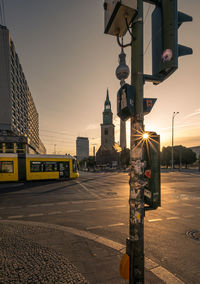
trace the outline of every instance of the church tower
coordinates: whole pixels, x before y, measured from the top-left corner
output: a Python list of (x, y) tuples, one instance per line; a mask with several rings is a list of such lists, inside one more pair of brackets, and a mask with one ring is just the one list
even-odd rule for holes
[(101, 146), (106, 150), (111, 150), (114, 144), (115, 137), (114, 136), (114, 128), (115, 126), (113, 124), (113, 114), (111, 110), (111, 103), (109, 99), (109, 93), (107, 88), (107, 94), (106, 99), (104, 104), (103, 119), (103, 124), (101, 124)]

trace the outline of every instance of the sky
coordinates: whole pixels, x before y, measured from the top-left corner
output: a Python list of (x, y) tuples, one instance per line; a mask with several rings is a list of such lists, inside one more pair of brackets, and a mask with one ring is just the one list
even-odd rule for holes
[[(0, 3), (4, 2), (5, 14), (5, 23), (9, 30), (14, 43), (39, 115), (40, 131), (40, 136), (49, 153), (66, 154), (64, 153), (76, 154), (76, 136), (88, 137), (90, 142), (90, 153), (92, 153), (93, 146), (97, 150), (100, 145), (102, 115), (108, 87), (113, 114), (115, 127), (115, 141), (119, 143), (119, 120), (116, 109), (117, 92), (121, 84), (114, 74), (118, 64), (118, 56), (121, 51), (114, 36), (104, 35), (104, 19), (103, 0), (0, 0)], [(161, 137), (161, 147), (171, 145), (172, 112), (180, 112), (175, 118), (175, 145), (182, 145), (186, 147), (200, 146), (200, 87), (199, 80), (200, 54), (199, 50), (200, 42), (199, 32), (200, 24), (200, 1), (194, 0), (178, 0), (178, 6), (179, 10), (193, 16), (193, 22), (183, 24), (179, 29), (179, 43), (193, 48), (193, 55), (186, 56), (179, 58), (179, 69), (164, 82), (156, 86), (151, 83), (146, 82), (144, 86), (144, 97), (158, 98), (150, 114), (145, 117), (145, 129), (157, 132)], [(144, 8), (144, 74), (151, 74), (151, 14), (155, 6), (145, 3)], [(127, 121), (127, 143), (129, 147), (130, 128), (129, 121)], [(130, 68), (130, 48), (126, 48), (127, 62)], [(124, 40), (129, 42), (130, 38), (126, 36)], [(130, 84), (130, 75), (126, 82)]]

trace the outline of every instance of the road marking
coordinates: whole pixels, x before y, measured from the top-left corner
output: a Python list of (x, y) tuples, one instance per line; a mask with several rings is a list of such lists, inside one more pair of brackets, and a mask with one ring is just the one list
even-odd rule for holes
[(86, 211), (96, 211), (98, 209), (96, 208), (87, 208), (82, 210)]
[(153, 219), (147, 221), (149, 222), (153, 222), (162, 221), (162, 219), (158, 218), (159, 219)]
[(196, 207), (196, 209), (200, 209), (200, 207)]
[(68, 210), (65, 212), (70, 213), (74, 213), (82, 211), (80, 210)]
[(190, 218), (194, 217), (194, 215), (184, 215), (183, 218)]
[(56, 205), (68, 205), (70, 203), (68, 202), (64, 201), (66, 202), (58, 202), (54, 204)]
[(119, 205), (115, 206), (114, 204), (113, 208), (129, 208), (129, 205)]
[(90, 226), (92, 227), (87, 227), (86, 230), (90, 230), (95, 229), (103, 228), (103, 226)]
[[(69, 233), (88, 239), (95, 241), (101, 244), (118, 251), (124, 254), (126, 250), (125, 246), (120, 243), (111, 240), (92, 233), (90, 232), (85, 231), (76, 229), (71, 227), (67, 227), (59, 225), (43, 223), (42, 222), (24, 221), (8, 220), (10, 221), (4, 220), (1, 221), (1, 223), (16, 223), (25, 225), (29, 226), (29, 225), (42, 227), (50, 229), (55, 229)], [(165, 283), (168, 284), (184, 284), (184, 282), (183, 282), (170, 272), (158, 264), (149, 259), (145, 257), (145, 268), (149, 269), (149, 270)]]
[(59, 211), (54, 211), (56, 212), (49, 212), (48, 215), (52, 215), (61, 214), (63, 212)]
[(41, 203), (43, 204), (38, 204), (38, 206), (52, 206), (56, 204), (54, 203)]
[(183, 282), (175, 276), (170, 272), (163, 267), (161, 266), (157, 266), (159, 267), (156, 267), (152, 269), (151, 268), (151, 272), (152, 272), (159, 278), (167, 284), (184, 284), (184, 282)]
[(117, 223), (115, 224), (111, 224), (107, 226), (109, 227), (113, 227), (122, 226), (126, 225), (123, 223)]
[(71, 204), (81, 204), (87, 202), (85, 200), (82, 200), (78, 201), (71, 201)]
[(6, 218), (10, 219), (14, 219), (23, 218), (25, 216), (21, 215), (17, 215), (13, 216), (9, 216)]
[(194, 206), (190, 204), (186, 204), (186, 203), (182, 206), (187, 206), (192, 207)]
[(169, 220), (173, 220), (180, 219), (180, 217), (176, 216), (171, 216), (173, 217), (168, 217), (165, 219)]
[(26, 206), (31, 208), (34, 207), (38, 207), (40, 205), (36, 204), (31, 204), (33, 205), (30, 205)]
[(36, 213), (34, 214), (29, 214), (28, 217), (33, 217), (44, 216), (44, 214), (42, 213)]
[(85, 192), (86, 191), (91, 195), (98, 199), (100, 199), (100, 197), (96, 194), (94, 193), (90, 190), (84, 185), (78, 181), (75, 181), (76, 183), (80, 185), (84, 190), (85, 188)]

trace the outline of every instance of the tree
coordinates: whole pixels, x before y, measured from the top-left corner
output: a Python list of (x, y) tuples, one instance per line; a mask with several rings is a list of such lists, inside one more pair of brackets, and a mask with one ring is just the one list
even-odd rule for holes
[(126, 148), (125, 148), (121, 151), (120, 156), (121, 167), (122, 166), (126, 166), (127, 167), (129, 165), (130, 161), (130, 149)]
[(168, 168), (171, 162), (171, 147), (167, 146), (169, 147), (164, 147), (162, 148), (161, 157), (161, 165), (167, 166), (165, 167)]
[[(177, 146), (174, 146), (174, 165), (179, 165), (180, 169), (183, 163), (183, 166), (184, 164), (186, 169), (190, 163), (191, 164), (195, 162), (197, 160), (196, 155), (190, 148), (187, 148), (181, 145)], [(161, 159), (161, 164), (166, 166), (167, 169), (170, 164), (171, 164), (171, 157), (172, 147), (168, 146), (169, 147), (164, 147), (162, 148)]]

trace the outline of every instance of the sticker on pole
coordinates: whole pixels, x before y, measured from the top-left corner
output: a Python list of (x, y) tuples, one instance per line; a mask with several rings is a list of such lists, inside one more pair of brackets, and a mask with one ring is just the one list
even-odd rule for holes
[(128, 280), (129, 278), (129, 258), (128, 254), (125, 253), (122, 257), (120, 263), (120, 274), (123, 279)]

